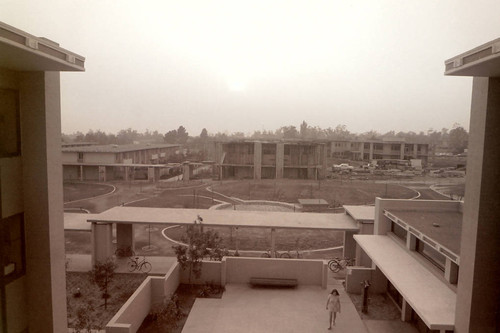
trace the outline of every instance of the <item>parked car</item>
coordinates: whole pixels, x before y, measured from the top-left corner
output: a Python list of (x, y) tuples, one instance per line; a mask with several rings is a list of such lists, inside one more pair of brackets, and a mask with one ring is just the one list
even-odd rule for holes
[(351, 171), (355, 168), (346, 163), (341, 163), (343, 164), (333, 165), (333, 170), (338, 171)]

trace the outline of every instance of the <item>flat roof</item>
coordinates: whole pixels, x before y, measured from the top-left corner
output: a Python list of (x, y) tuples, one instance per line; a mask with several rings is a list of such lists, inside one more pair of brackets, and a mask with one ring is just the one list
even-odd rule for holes
[(4, 23), (0, 21), (0, 67), (18, 71), (84, 71), (85, 58), (77, 54), (62, 48), (58, 44), (43, 37), (37, 37), (20, 30)]
[(292, 212), (235, 211), (231, 210), (184, 209), (166, 208), (121, 207), (112, 208), (97, 215), (89, 219), (88, 222), (117, 223), (152, 224), (192, 224), (198, 215), (203, 218), (203, 224), (209, 226), (285, 228), (300, 229), (316, 229), (346, 231), (358, 231), (359, 229), (354, 221), (350, 217), (345, 214), (312, 213)]
[[(458, 256), (460, 253), (460, 248), (462, 225), (462, 220), (463, 214), (458, 211), (428, 210), (420, 210), (396, 209), (392, 208), (385, 211), (390, 214), (428, 238), (443, 246)], [(387, 216), (392, 220), (391, 216), (385, 215)]]
[(180, 147), (180, 144), (138, 144), (116, 145), (110, 144), (108, 145), (96, 145), (88, 146), (66, 147), (62, 147), (62, 152), (79, 152), (86, 153), (84, 152), (107, 153), (119, 153), (126, 152), (143, 150), (148, 149), (167, 148)]
[(445, 75), (458, 76), (468, 76), (491, 77), (500, 77), (500, 37), (470, 50), (445, 61)]
[(155, 164), (150, 164), (128, 163), (103, 163), (97, 162), (93, 163), (79, 162), (63, 162), (63, 166), (97, 166), (120, 167), (146, 167), (159, 168), (178, 167), (182, 165), (179, 163)]
[(305, 206), (314, 205), (328, 205), (328, 203), (326, 200), (322, 199), (298, 199), (298, 201), (301, 205)]
[(375, 216), (375, 206), (361, 205), (344, 205), (343, 207), (350, 216), (355, 220), (359, 222), (374, 222)]
[(356, 241), (408, 303), (430, 329), (445, 330), (453, 330), (455, 319), (456, 293), (449, 288), (446, 284), (427, 269), (405, 249), (388, 236), (382, 235), (353, 235)]

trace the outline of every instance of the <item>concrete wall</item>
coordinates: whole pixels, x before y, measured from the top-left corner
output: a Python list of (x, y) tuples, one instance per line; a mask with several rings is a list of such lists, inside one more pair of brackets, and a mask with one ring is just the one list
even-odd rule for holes
[(76, 152), (63, 152), (62, 155), (62, 162), (65, 163), (74, 163), (78, 162), (78, 153)]
[[(196, 284), (215, 283), (213, 284), (219, 285), (221, 284), (222, 278), (221, 279), (222, 269), (221, 270), (222, 263), (219, 261), (203, 261), (202, 266), (202, 270), (200, 278), (196, 278), (193, 272), (191, 279), (191, 283)], [(186, 268), (186, 270), (181, 270), (180, 279), (183, 284), (189, 284), (189, 272)]]
[(176, 262), (164, 277), (160, 277), (148, 276), (127, 301), (106, 325), (106, 333), (129, 333), (136, 332), (151, 309), (151, 305), (164, 301), (164, 297), (169, 297), (178, 287), (180, 279), (180, 271), (179, 266)]
[(387, 280), (380, 270), (377, 268), (371, 268), (355, 266), (353, 267), (348, 267), (346, 277), (346, 291), (350, 293), (360, 294), (362, 291), (362, 283), (367, 279), (370, 283), (369, 292), (376, 294), (381, 294), (387, 292)]
[(257, 258), (241, 258), (227, 257), (223, 260), (226, 264), (225, 283), (249, 283), (250, 277), (286, 278), (297, 279), (299, 284), (308, 285), (316, 285), (323, 286), (324, 282), (324, 274), (325, 266), (322, 260), (312, 260), (290, 259), (285, 260), (279, 259)]
[(86, 163), (107, 163), (105, 164), (112, 163), (116, 163), (115, 158), (115, 153), (89, 153), (85, 152), (84, 154), (83, 152), (83, 162)]

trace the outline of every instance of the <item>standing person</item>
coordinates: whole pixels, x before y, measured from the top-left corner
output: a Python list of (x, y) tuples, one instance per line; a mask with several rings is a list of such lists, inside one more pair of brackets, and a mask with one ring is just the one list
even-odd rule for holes
[(331, 331), (332, 325), (335, 325), (336, 316), (337, 312), (340, 313), (341, 311), (340, 298), (339, 293), (337, 289), (333, 289), (331, 293), (328, 296), (326, 307), (326, 308), (329, 312), (329, 325), (331, 325), (327, 328)]

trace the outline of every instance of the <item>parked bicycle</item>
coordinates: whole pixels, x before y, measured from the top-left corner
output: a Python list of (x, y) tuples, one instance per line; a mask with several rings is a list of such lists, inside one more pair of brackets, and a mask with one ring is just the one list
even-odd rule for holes
[(142, 260), (139, 260), (139, 257), (131, 257), (128, 263), (128, 266), (129, 272), (140, 271), (147, 273), (152, 269), (152, 267), (151, 263), (147, 261), (145, 257), (144, 256)]
[[(290, 253), (288, 252), (282, 252), (274, 251), (275, 257), (275, 258), (279, 258), (290, 259), (291, 257)], [(270, 250), (266, 250), (266, 252), (262, 253), (261, 256), (263, 258), (272, 258), (272, 251)]]
[(115, 252), (115, 255), (120, 258), (127, 257), (131, 257), (135, 256), (135, 252), (132, 250), (130, 246), (129, 247), (125, 247), (117, 248)]
[(339, 272), (339, 271), (344, 269), (348, 266), (353, 266), (355, 263), (355, 259), (347, 258), (333, 258), (335, 259), (331, 259), (328, 263), (328, 266), (331, 271), (335, 273)]

